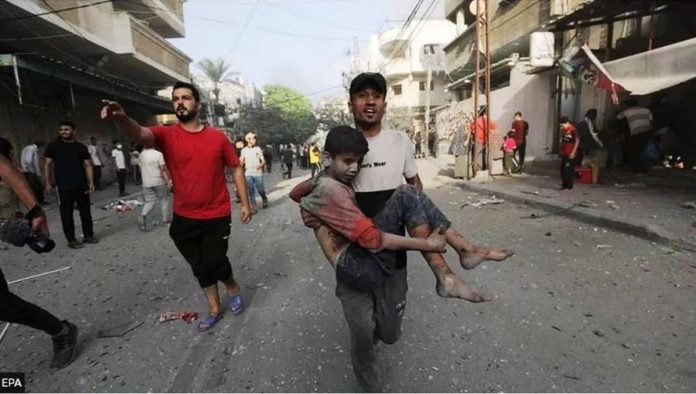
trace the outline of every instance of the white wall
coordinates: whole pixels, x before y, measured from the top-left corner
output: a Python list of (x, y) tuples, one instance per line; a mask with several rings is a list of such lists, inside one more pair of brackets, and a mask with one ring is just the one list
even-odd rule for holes
[[(511, 70), (511, 77), (510, 86), (491, 92), (491, 117), (498, 125), (499, 132), (505, 132), (509, 130), (515, 112), (521, 111), (530, 126), (527, 142), (527, 158), (531, 160), (548, 159), (552, 148), (556, 128), (554, 116), (555, 100), (552, 96), (555, 78), (551, 72), (529, 75), (524, 73), (525, 64), (520, 63)], [(455, 130), (463, 123), (465, 113), (474, 114), (474, 97), (453, 104), (448, 108), (438, 112), (437, 117), (437, 128), (441, 137), (447, 137), (450, 131)], [(481, 96), (480, 103), (485, 104), (485, 96)]]

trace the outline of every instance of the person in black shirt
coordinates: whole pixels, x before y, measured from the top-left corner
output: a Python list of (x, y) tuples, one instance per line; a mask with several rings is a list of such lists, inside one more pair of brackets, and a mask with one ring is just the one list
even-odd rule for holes
[(82, 243), (98, 243), (98, 239), (94, 237), (92, 220), (90, 208), (90, 196), (94, 193), (93, 169), (90, 155), (86, 146), (75, 140), (75, 125), (69, 121), (64, 121), (59, 124), (59, 138), (47, 146), (45, 153), (45, 186), (46, 192), (50, 191), (54, 185), (57, 186), (62, 227), (70, 248), (77, 249), (84, 246), (76, 240), (73, 213), (74, 205), (77, 201), (84, 237)]

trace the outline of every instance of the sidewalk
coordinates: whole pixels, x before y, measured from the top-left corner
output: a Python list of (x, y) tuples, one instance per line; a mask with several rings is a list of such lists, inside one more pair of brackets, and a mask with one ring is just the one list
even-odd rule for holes
[(559, 187), (559, 177), (550, 175), (535, 175), (523, 174), (512, 176), (481, 177), (468, 181), (453, 178), (453, 157), (449, 155), (441, 155), (437, 158), (428, 158), (429, 162), (440, 168), (440, 175), (450, 176), (453, 183), (469, 190), (489, 195), (493, 195), (508, 201), (529, 205), (548, 211), (539, 215), (554, 214), (566, 216), (594, 225), (608, 228), (669, 246), (676, 249), (696, 251), (696, 208), (687, 208), (682, 205), (688, 202), (696, 202), (696, 191), (687, 187), (671, 187), (654, 185), (654, 183), (626, 182), (592, 185), (576, 183), (573, 190), (560, 192)]

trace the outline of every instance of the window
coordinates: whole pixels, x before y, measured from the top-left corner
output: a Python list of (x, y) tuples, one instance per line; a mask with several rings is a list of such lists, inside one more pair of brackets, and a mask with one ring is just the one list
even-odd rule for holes
[[(425, 91), (427, 82), (425, 81), (420, 81), (419, 84), (419, 90), (421, 91)], [(431, 80), (430, 89), (432, 92), (434, 89), (434, 81)]]
[(401, 95), (402, 93), (402, 85), (400, 84), (398, 85), (394, 85), (392, 88), (395, 96)]

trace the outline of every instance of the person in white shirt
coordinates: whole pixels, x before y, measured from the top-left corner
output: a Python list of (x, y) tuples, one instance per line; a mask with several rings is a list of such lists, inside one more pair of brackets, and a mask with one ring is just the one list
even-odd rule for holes
[(249, 200), (252, 208), (252, 213), (257, 213), (256, 196), (256, 190), (260, 194), (263, 204), (263, 208), (268, 208), (268, 202), (264, 186), (263, 175), (263, 170), (265, 165), (265, 161), (262, 149), (256, 145), (256, 135), (250, 132), (246, 134), (245, 138), (248, 145), (241, 150), (240, 162), (244, 167), (246, 180), (248, 187)]
[(170, 223), (170, 196), (169, 192), (171, 183), (170, 178), (165, 163), (163, 154), (153, 148), (146, 148), (139, 154), (139, 165), (140, 169), (145, 202), (138, 218), (138, 226), (141, 231), (148, 231), (148, 225), (147, 216), (158, 200), (161, 206), (162, 222), (165, 226)]
[(114, 144), (115, 147), (112, 151), (111, 155), (114, 160), (114, 166), (116, 173), (118, 181), (119, 187), (119, 196), (122, 197), (128, 195), (125, 190), (125, 183), (127, 171), (125, 163), (125, 157), (123, 151), (122, 152), (123, 146), (120, 141), (115, 141)]
[(39, 140), (35, 140), (33, 144), (28, 145), (22, 150), (21, 155), (21, 163), (22, 171), (26, 173), (32, 173), (41, 176), (40, 149), (45, 145), (43, 141)]
[(40, 150), (44, 147), (45, 143), (41, 140), (35, 140), (34, 143), (27, 146), (21, 152), (20, 162), (22, 170), (35, 195), (38, 199), (40, 204), (44, 204), (44, 188), (41, 182), (41, 164), (40, 160), (41, 154)]
[(87, 147), (93, 164), (94, 174), (95, 190), (103, 190), (101, 186), (101, 175), (103, 163), (102, 154), (97, 145), (97, 141), (96, 137), (90, 137), (90, 143)]

